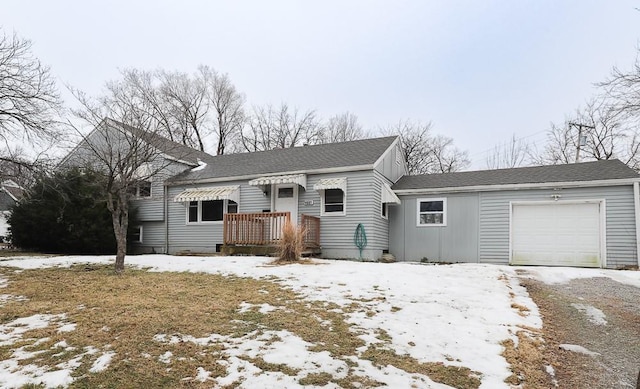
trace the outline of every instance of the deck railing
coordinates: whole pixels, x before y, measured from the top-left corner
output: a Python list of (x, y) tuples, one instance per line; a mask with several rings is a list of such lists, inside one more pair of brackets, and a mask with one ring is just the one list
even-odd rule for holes
[(320, 247), (320, 218), (314, 216), (302, 214), (301, 217), (301, 224), (305, 230), (305, 245), (308, 247)]
[[(262, 213), (230, 213), (224, 215), (223, 224), (224, 245), (251, 245), (255, 246), (266, 245), (276, 245), (280, 239), (282, 228), (290, 219), (290, 212), (266, 212)], [(305, 245), (308, 247), (320, 247), (320, 218), (303, 214), (301, 217), (301, 224), (305, 229)]]
[(279, 240), (282, 228), (290, 218), (290, 212), (267, 212), (263, 213), (247, 213), (225, 214), (223, 225), (224, 244), (243, 245), (265, 245), (274, 244)]

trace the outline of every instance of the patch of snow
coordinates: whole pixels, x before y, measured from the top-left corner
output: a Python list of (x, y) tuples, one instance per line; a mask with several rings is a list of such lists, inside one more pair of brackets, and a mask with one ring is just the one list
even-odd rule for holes
[(211, 372), (208, 371), (201, 367), (198, 367), (197, 370), (197, 374), (195, 378), (195, 380), (202, 382), (207, 382), (205, 381), (212, 379), (210, 378)]
[(572, 303), (571, 306), (578, 310), (586, 315), (588, 320), (593, 324), (598, 325), (603, 325), (601, 326), (607, 325), (606, 315), (601, 310), (590, 305), (584, 304), (580, 304)]
[(77, 324), (75, 323), (66, 323), (68, 324), (61, 325), (58, 329), (58, 333), (69, 332), (71, 332), (75, 330), (77, 326)]
[(240, 302), (240, 308), (238, 309), (238, 313), (245, 313), (249, 311), (254, 307), (259, 307), (258, 312), (262, 314), (266, 314), (273, 311), (280, 309), (281, 308), (277, 307), (265, 303), (258, 305), (251, 304), (246, 302), (242, 302), (241, 304)]
[(112, 359), (116, 352), (110, 351), (104, 353), (99, 357), (95, 360), (92, 366), (89, 370), (90, 372), (95, 373), (103, 371), (108, 367)]
[(163, 363), (168, 364), (171, 362), (171, 358), (173, 355), (173, 353), (169, 351), (166, 352), (158, 357), (158, 361), (162, 362)]
[(545, 370), (547, 373), (551, 378), (552, 384), (555, 386), (553, 387), (558, 387), (558, 382), (556, 378), (555, 369), (550, 365), (545, 365)]
[(559, 348), (564, 350), (583, 354), (587, 355), (592, 356), (592, 357), (601, 355), (600, 353), (594, 352), (587, 349), (582, 346), (570, 344), (561, 344), (560, 343)]
[(606, 277), (623, 284), (634, 286), (640, 288), (640, 271), (602, 269), (580, 268), (556, 267), (527, 267), (525, 270), (527, 276), (548, 284), (556, 284), (565, 283), (575, 279), (602, 277)]
[(36, 314), (28, 317), (19, 318), (7, 323), (0, 325), (0, 346), (12, 345), (21, 338), (24, 333), (32, 330), (46, 328), (53, 321), (64, 319), (64, 315)]

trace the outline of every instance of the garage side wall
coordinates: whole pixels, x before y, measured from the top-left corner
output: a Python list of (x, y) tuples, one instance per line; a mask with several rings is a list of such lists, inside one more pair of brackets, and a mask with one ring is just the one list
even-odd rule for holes
[[(400, 196), (402, 204), (389, 208), (389, 250), (399, 261), (459, 262), (478, 262), (479, 199), (479, 195), (475, 192), (465, 194), (434, 194), (414, 196)], [(446, 226), (417, 226), (417, 198), (423, 199), (434, 198), (447, 198), (447, 207)]]
[(636, 264), (635, 218), (634, 213), (633, 186), (622, 186), (587, 188), (576, 188), (555, 190), (551, 189), (489, 192), (480, 192), (480, 229), (479, 244), (480, 262), (486, 263), (509, 264), (509, 204), (513, 201), (550, 201), (552, 195), (560, 195), (559, 202), (570, 200), (593, 200), (604, 199), (606, 203), (606, 243), (607, 267), (613, 268), (628, 265)]

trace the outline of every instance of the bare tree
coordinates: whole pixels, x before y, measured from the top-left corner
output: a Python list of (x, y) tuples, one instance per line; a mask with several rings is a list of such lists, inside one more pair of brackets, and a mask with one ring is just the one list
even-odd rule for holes
[(381, 133), (392, 135), (399, 135), (401, 140), (402, 147), (409, 174), (445, 173), (458, 171), (467, 167), (470, 163), (467, 152), (460, 150), (454, 146), (452, 139), (445, 136), (439, 135), (434, 136), (430, 133), (432, 125), (430, 122), (425, 124), (406, 120), (401, 121), (394, 125), (381, 129)]
[(12, 176), (16, 173), (29, 177), (49, 164), (49, 160), (41, 153), (27, 157), (24, 149), (15, 144), (24, 143), (46, 149), (61, 133), (59, 118), (62, 108), (62, 103), (57, 91), (54, 79), (50, 75), (49, 69), (31, 54), (31, 41), (19, 38), (16, 34), (8, 36), (0, 28), (0, 141), (5, 145), (0, 148), (0, 174), (20, 181), (21, 177)]
[[(132, 190), (143, 181), (150, 181), (152, 177), (161, 175), (171, 162), (162, 157), (171, 147), (179, 151), (186, 148), (161, 136), (161, 128), (158, 124), (148, 100), (140, 97), (138, 93), (131, 93), (131, 84), (126, 81), (115, 81), (107, 83), (104, 95), (97, 99), (91, 99), (79, 91), (73, 92), (81, 106), (73, 111), (78, 117), (94, 128), (61, 163), (61, 168), (76, 166), (90, 168), (98, 174), (105, 187), (107, 197), (106, 204), (112, 216), (112, 222), (117, 245), (115, 269), (118, 273), (123, 271), (126, 252), (130, 201)], [(75, 128), (80, 134), (83, 129)]]
[(217, 136), (217, 146), (216, 155), (224, 155), (227, 144), (236, 137), (241, 135), (246, 119), (244, 111), (244, 104), (245, 98), (235, 87), (227, 74), (221, 74), (207, 66), (200, 66), (198, 70), (199, 79), (205, 88), (208, 101), (214, 112), (215, 131)]
[(611, 102), (613, 108), (620, 112), (635, 118), (636, 121), (640, 119), (640, 50), (632, 67), (628, 72), (614, 66), (610, 77), (598, 85), (604, 90), (606, 95)]
[(514, 133), (507, 144), (495, 146), (492, 154), (488, 155), (486, 161), (486, 165), (488, 169), (511, 168), (519, 167), (525, 165), (528, 161), (530, 153), (530, 147), (524, 140), (516, 138)]
[[(542, 153), (536, 156), (536, 161), (542, 164), (559, 164), (576, 162), (576, 156), (583, 161), (618, 159), (634, 169), (640, 168), (640, 139), (632, 122), (616, 105), (612, 105), (610, 99), (603, 97), (591, 99), (584, 107), (577, 110), (575, 115), (569, 119), (561, 126), (552, 125), (547, 142)], [(582, 126), (582, 133), (578, 130)], [(583, 139), (578, 139), (580, 134)]]
[(322, 130), (318, 139), (318, 143), (331, 143), (342, 142), (366, 138), (367, 134), (363, 131), (362, 127), (358, 122), (357, 116), (349, 112), (345, 112), (329, 118), (326, 123), (322, 126)]
[(242, 136), (242, 144), (245, 150), (251, 152), (298, 146), (304, 144), (313, 144), (317, 143), (321, 133), (321, 125), (317, 119), (314, 111), (308, 111), (300, 113), (297, 108), (290, 109), (288, 105), (284, 103), (276, 108), (270, 105), (263, 107), (254, 107), (253, 115), (248, 122), (248, 128)]

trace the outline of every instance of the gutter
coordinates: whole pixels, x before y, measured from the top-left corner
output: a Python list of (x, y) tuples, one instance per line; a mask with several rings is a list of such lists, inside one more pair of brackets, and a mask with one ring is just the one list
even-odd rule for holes
[(594, 181), (579, 181), (557, 182), (534, 183), (516, 184), (486, 185), (482, 185), (458, 187), (426, 188), (400, 189), (395, 189), (394, 192), (399, 195), (425, 194), (434, 193), (448, 193), (471, 192), (483, 192), (490, 191), (513, 190), (542, 189), (585, 187), (614, 186), (629, 185), (639, 183), (640, 178), (629, 178), (625, 179), (602, 180)]
[(166, 181), (163, 185), (164, 197), (163, 201), (164, 215), (164, 254), (168, 254), (169, 243), (168, 240), (168, 187)]
[(310, 170), (285, 171), (281, 172), (269, 172), (239, 176), (235, 176), (211, 178), (180, 180), (170, 181), (168, 186), (182, 185), (187, 184), (199, 184), (234, 181), (240, 181), (253, 179), (268, 176), (286, 175), (305, 174), (313, 174), (336, 173), (360, 171), (369, 170), (373, 170), (373, 165), (359, 165), (357, 166), (351, 166)]

